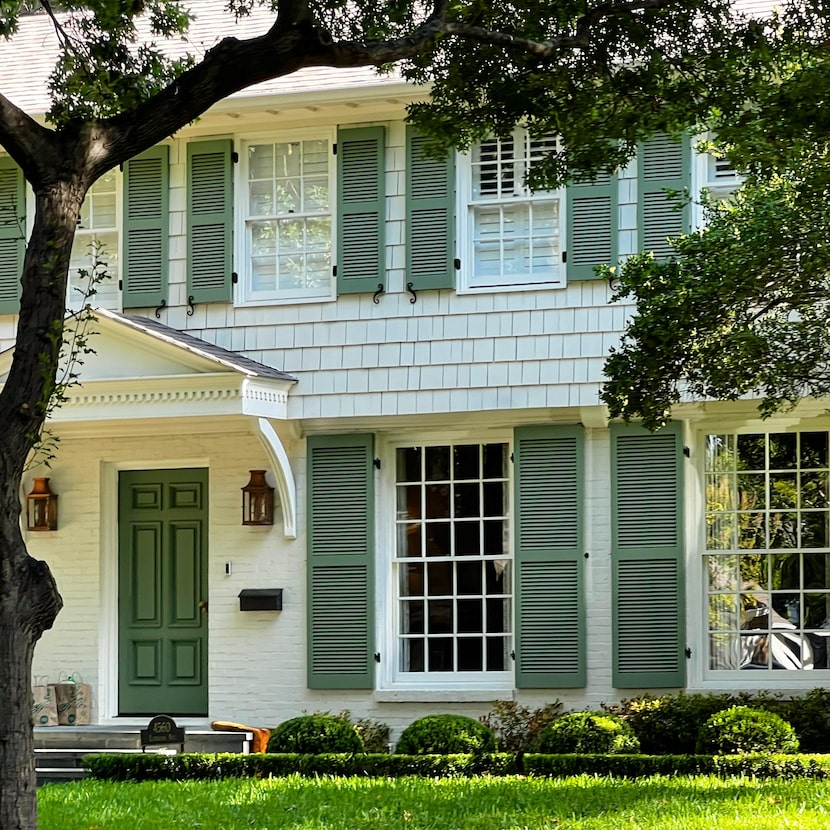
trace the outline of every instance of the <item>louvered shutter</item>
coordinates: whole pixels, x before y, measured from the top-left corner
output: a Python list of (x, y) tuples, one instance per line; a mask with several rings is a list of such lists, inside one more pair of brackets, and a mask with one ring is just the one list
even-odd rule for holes
[[(673, 253), (666, 238), (689, 232), (690, 227), (690, 208), (686, 192), (690, 186), (690, 162), (691, 148), (689, 139), (676, 140), (663, 134), (654, 137), (639, 146), (639, 197), (638, 208), (639, 250), (652, 251), (657, 259), (667, 259)], [(675, 195), (666, 192), (674, 191)]]
[(338, 171), (337, 264), (338, 293), (374, 292), (385, 283), (385, 178), (384, 166), (385, 131), (382, 126), (357, 129), (343, 129), (338, 132), (337, 167)]
[(232, 239), (233, 217), (232, 160), (232, 143), (230, 139), (194, 142), (187, 145), (188, 194), (187, 273), (187, 287), (189, 303), (228, 302), (232, 299)]
[(585, 618), (583, 591), (582, 519), (583, 503), (583, 430), (579, 426), (563, 427), (547, 426), (518, 428), (514, 434), (516, 531), (515, 538), (517, 627), (516, 638), (516, 685), (520, 688), (572, 688), (585, 686)]
[(426, 156), (423, 151), (425, 139), (416, 133), (411, 126), (407, 126), (406, 221), (406, 282), (411, 282), (415, 290), (449, 288), (455, 286), (455, 155), (451, 152), (443, 161)]
[(685, 614), (682, 521), (683, 487), (682, 475), (683, 453), (679, 425), (673, 424), (654, 435), (637, 426), (613, 425), (612, 430), (612, 483), (613, 685), (618, 688), (683, 687), (685, 675)]
[(122, 303), (124, 308), (158, 306), (167, 299), (167, 290), (169, 222), (169, 147), (159, 145), (128, 161), (124, 169), (124, 264), (122, 282)]
[(19, 310), (22, 271), (25, 252), (25, 181), (21, 169), (8, 157), (0, 157), (0, 314), (16, 314)]
[(616, 175), (602, 174), (590, 181), (569, 183), (567, 187), (567, 280), (585, 280), (598, 278), (594, 271), (595, 265), (614, 265), (617, 260), (618, 226), (618, 179)]
[(374, 529), (373, 442), (372, 435), (359, 435), (310, 437), (308, 443), (308, 687), (318, 689), (372, 689), (374, 680), (373, 662), (374, 608), (373, 595)]

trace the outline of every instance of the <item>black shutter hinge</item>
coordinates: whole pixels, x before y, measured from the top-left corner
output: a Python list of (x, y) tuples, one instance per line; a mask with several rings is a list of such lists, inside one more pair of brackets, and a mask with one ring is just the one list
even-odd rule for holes
[(455, 270), (460, 270), (461, 268), (461, 262), (460, 258), (454, 258), (453, 263)]
[(336, 156), (337, 154), (338, 146), (335, 142), (332, 146), (332, 154)]
[(688, 446), (684, 446), (683, 449), (683, 453), (685, 457), (689, 458), (690, 456), (690, 449)]
[(516, 657), (515, 650), (511, 650), (510, 655), (511, 660), (515, 661), (516, 659)]
[(589, 558), (589, 552), (585, 552), (584, 554), (584, 558), (587, 559)]
[(692, 652), (691, 648), (687, 647), (685, 649), (685, 655), (687, 659), (691, 659), (692, 653)]
[(120, 170), (118, 171), (123, 173), (124, 169), (124, 163), (122, 162), (123, 163), (119, 163), (118, 168)]
[(373, 656), (376, 663), (380, 663), (381, 661), (381, 656), (379, 652), (375, 652)]
[(239, 163), (240, 157), (239, 158), (239, 153), (236, 151), (232, 151), (231, 154), (231, 159), (232, 163), (236, 164)]
[(337, 276), (337, 265), (333, 265), (332, 268), (332, 276), (335, 277)]
[(118, 281), (118, 289), (119, 291), (123, 291), (123, 281), (124, 280), (120, 279)]
[(562, 261), (563, 263), (567, 263), (567, 251), (563, 251), (562, 254)]
[(376, 469), (380, 470), (381, 468), (381, 459), (376, 457), (375, 459), (374, 457), (373, 463)]
[(514, 463), (514, 455), (512, 452), (509, 457), (510, 462), (513, 463)]
[(187, 309), (186, 313), (189, 317), (194, 315), (195, 311), (194, 295), (188, 295), (187, 304)]
[(231, 280), (232, 284), (237, 284), (239, 279), (238, 273), (236, 272), (232, 272), (231, 276)]

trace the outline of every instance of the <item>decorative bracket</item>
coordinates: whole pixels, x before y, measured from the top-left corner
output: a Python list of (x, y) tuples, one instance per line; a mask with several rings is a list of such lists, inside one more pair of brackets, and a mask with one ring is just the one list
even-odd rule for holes
[(255, 419), (260, 437), (273, 468), (282, 511), (284, 536), (289, 539), (297, 539), (296, 521), (297, 513), (297, 504), (296, 485), (287, 454), (281, 440), (268, 420), (264, 418)]
[(385, 292), (385, 288), (383, 283), (379, 283), (378, 287), (373, 296), (373, 304), (379, 304), (380, 300), (380, 296)]
[(187, 316), (192, 317), (195, 311), (194, 296), (189, 294), (187, 301), (187, 305), (188, 307), (186, 312)]
[(166, 306), (166, 300), (162, 299), (160, 304), (155, 310), (155, 315), (157, 319), (161, 319), (161, 312)]
[(411, 293), (412, 296), (410, 300), (411, 305), (417, 303), (417, 295), (413, 286), (413, 282), (408, 282), (406, 286), (407, 292)]

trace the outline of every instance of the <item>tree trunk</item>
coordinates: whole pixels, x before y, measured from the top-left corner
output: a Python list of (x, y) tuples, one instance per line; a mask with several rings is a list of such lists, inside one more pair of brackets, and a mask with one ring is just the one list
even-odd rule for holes
[(36, 830), (37, 818), (33, 748), (31, 675), (34, 646), (44, 631), (51, 627), (63, 603), (47, 565), (28, 556), (20, 527), (20, 487), (25, 464), (45, 421), (61, 350), (68, 266), (75, 227), (86, 188), (77, 178), (72, 182), (52, 182), (36, 194), (36, 214), (24, 261), (22, 298), (15, 350), (9, 376), (0, 393), (0, 603), (0, 830)]

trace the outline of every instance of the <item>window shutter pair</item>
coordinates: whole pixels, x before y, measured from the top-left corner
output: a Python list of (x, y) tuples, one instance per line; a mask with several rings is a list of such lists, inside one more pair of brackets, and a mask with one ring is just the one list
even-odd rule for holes
[[(355, 129), (341, 129), (338, 134), (338, 247), (337, 268), (338, 294), (373, 292), (386, 285), (385, 240), (386, 208), (385, 167), (385, 131), (381, 126)], [(455, 197), (455, 166), (453, 153), (447, 159), (438, 161), (424, 155), (424, 138), (407, 126), (406, 138), (405, 279), (415, 290), (454, 287)]]
[[(232, 294), (232, 142), (228, 140), (190, 142), (187, 147), (187, 283), (188, 303), (230, 301)], [(124, 192), (124, 266), (122, 303), (125, 308), (159, 306), (168, 299), (169, 239), (169, 147), (159, 145), (125, 163)]]
[(25, 251), (26, 220), (25, 215), (25, 181), (21, 169), (8, 157), (0, 157), (0, 314), (15, 314), (19, 311), (21, 288), (21, 280)]
[[(666, 258), (672, 253), (667, 240), (690, 230), (690, 209), (688, 204), (683, 205), (683, 195), (690, 185), (691, 144), (687, 137), (679, 141), (665, 135), (657, 135), (640, 145), (638, 172), (638, 250), (653, 251), (658, 260)], [(604, 174), (591, 181), (570, 183), (567, 188), (567, 272), (569, 280), (597, 279), (594, 266), (604, 264), (615, 264), (618, 259), (618, 177)]]
[[(516, 578), (517, 626), (516, 642), (517, 686), (532, 688), (567, 688), (585, 685), (584, 608), (582, 581), (582, 529), (583, 444), (581, 427), (534, 427), (517, 429), (515, 442), (517, 518)], [(309, 437), (308, 446), (308, 634), (309, 638), (308, 681), (309, 688), (372, 688), (374, 684), (373, 647), (374, 490), (373, 444), (371, 435)]]

